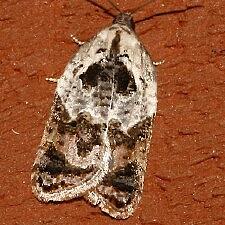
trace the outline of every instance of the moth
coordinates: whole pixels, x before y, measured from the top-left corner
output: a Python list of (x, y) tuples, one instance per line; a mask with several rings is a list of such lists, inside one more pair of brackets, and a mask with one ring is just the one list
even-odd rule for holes
[[(135, 33), (135, 24), (132, 17), (132, 13), (120, 11), (113, 21), (112, 25), (104, 29), (89, 41), (83, 44), (68, 63), (62, 76), (58, 81), (50, 117), (46, 125), (32, 170), (32, 190), (37, 199), (44, 202), (58, 202), (82, 197), (94, 205), (99, 206), (102, 211), (117, 219), (125, 219), (132, 215), (140, 200), (142, 192), (147, 162), (147, 157), (152, 130), (153, 119), (156, 113), (157, 103), (157, 87), (155, 69), (149, 55)], [(118, 7), (111, 1), (109, 2), (119, 11)]]

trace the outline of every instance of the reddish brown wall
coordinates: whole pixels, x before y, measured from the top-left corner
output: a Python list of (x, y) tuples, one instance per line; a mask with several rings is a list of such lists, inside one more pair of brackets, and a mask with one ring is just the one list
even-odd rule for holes
[[(137, 32), (141, 40), (155, 61), (166, 60), (163, 65), (158, 66), (158, 114), (154, 125), (153, 136), (142, 202), (133, 217), (125, 221), (116, 221), (102, 214), (98, 208), (91, 207), (85, 201), (75, 201), (59, 204), (44, 204), (37, 201), (31, 193), (30, 182), (30, 175), (32, 165), (45, 123), (48, 117), (54, 94), (55, 84), (50, 84), (45, 81), (45, 77), (59, 77), (62, 73), (67, 62), (78, 47), (72, 41), (69, 34), (74, 34), (82, 40), (87, 40), (102, 28), (110, 24), (112, 20), (100, 10), (85, 1), (47, 0), (22, 0), (1, 0), (0, 5), (0, 137), (0, 218), (1, 224), (14, 225), (26, 225), (47, 224), (51, 225), (70, 224), (87, 224), (170, 225), (188, 224), (225, 225), (225, 89), (225, 0), (167, 0), (155, 1), (134, 17), (138, 19), (160, 12), (179, 9), (198, 4), (204, 7), (192, 9), (182, 13), (175, 13), (154, 18), (137, 25)], [(118, 1), (120, 9), (131, 9), (143, 1)], [(98, 1), (106, 6), (106, 1)]]

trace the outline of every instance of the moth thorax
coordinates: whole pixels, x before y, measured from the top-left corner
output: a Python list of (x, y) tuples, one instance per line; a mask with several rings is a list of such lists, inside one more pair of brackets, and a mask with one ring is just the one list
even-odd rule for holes
[(134, 30), (135, 28), (135, 24), (133, 19), (130, 13), (120, 13), (120, 14), (116, 16), (117, 17), (113, 20), (113, 24), (117, 24), (116, 23), (128, 26), (130, 29)]

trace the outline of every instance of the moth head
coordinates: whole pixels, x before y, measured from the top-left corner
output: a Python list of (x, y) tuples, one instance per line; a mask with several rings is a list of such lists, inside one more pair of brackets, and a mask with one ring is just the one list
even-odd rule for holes
[[(137, 7), (133, 9), (128, 12), (124, 12), (120, 10), (120, 9), (117, 5), (113, 0), (107, 0), (116, 11), (120, 13), (119, 14), (115, 14), (111, 12), (105, 7), (97, 3), (96, 1), (92, 0), (85, 0), (87, 1), (103, 10), (104, 10), (104, 12), (114, 18), (113, 23), (114, 24), (119, 24), (124, 25), (128, 27), (133, 30), (135, 29), (135, 24), (136, 22), (134, 21), (132, 16), (137, 12), (141, 10), (147, 5), (151, 2), (152, 2), (152, 0), (148, 0), (145, 2), (141, 4)], [(142, 20), (141, 21), (142, 23)]]
[(131, 13), (121, 13), (117, 15), (113, 21), (113, 24), (119, 24), (127, 26), (131, 29), (134, 30), (135, 28), (135, 24), (133, 19)]

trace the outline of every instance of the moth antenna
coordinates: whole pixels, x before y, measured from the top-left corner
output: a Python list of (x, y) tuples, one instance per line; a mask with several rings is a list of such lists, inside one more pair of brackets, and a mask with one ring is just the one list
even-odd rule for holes
[(132, 10), (130, 12), (131, 15), (135, 14), (136, 12), (143, 9), (143, 7), (144, 7), (150, 3), (151, 2), (153, 1), (150, 0), (146, 2)]
[(188, 6), (184, 9), (177, 9), (170, 11), (166, 12), (162, 12), (156, 13), (155, 14), (144, 18), (136, 21), (134, 22), (135, 24), (145, 21), (149, 19), (152, 19), (153, 17), (157, 17), (159, 16), (172, 14), (177, 13), (181, 13), (194, 8), (205, 7), (202, 5), (195, 5), (193, 6)]
[(119, 8), (113, 1), (109, 0), (108, 1), (119, 13), (123, 13), (122, 12)]
[(103, 10), (105, 13), (114, 18), (116, 17), (116, 15), (110, 12), (109, 9), (108, 9), (103, 6), (92, 0), (86, 0), (86, 1), (99, 8)]

